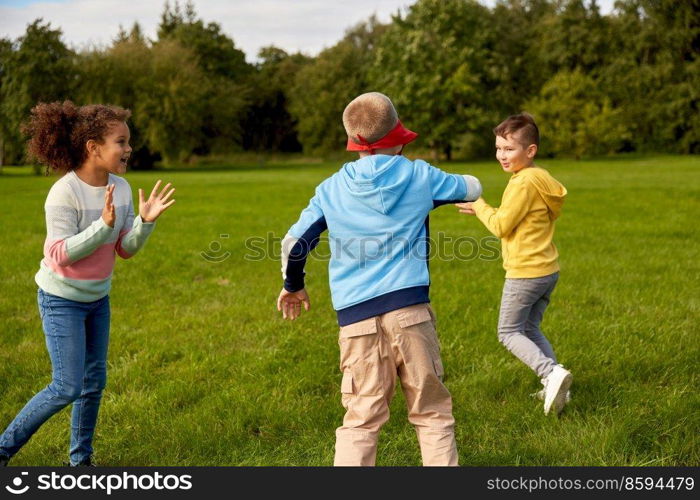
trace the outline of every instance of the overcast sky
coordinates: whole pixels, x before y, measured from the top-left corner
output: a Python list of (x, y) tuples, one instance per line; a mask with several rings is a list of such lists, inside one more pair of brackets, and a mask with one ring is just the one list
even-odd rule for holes
[[(343, 35), (346, 29), (376, 14), (380, 21), (388, 21), (392, 15), (412, 4), (414, 0), (195, 0), (194, 5), (199, 16), (206, 22), (217, 21), (226, 34), (232, 37), (237, 47), (244, 51), (248, 60), (252, 62), (262, 46), (274, 45), (291, 52), (300, 51), (313, 56), (325, 47), (333, 46)], [(115, 37), (121, 25), (128, 29), (137, 20), (147, 36), (154, 38), (165, 0), (0, 0), (0, 37), (16, 38), (24, 33), (27, 24), (39, 17), (62, 29), (65, 43), (75, 48), (82, 48), (89, 44), (106, 45)], [(614, 0), (597, 0), (603, 12), (609, 12)], [(496, 0), (481, 0), (484, 4), (493, 5)]]

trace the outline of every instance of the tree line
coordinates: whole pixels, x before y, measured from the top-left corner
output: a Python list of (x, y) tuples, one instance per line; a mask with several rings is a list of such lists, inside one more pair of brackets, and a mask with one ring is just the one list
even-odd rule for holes
[(37, 102), (70, 99), (78, 104), (108, 103), (130, 108), (134, 168), (150, 168), (157, 161), (186, 162), (195, 157), (236, 151), (297, 152), (319, 155), (344, 148), (345, 136), (340, 118), (346, 103), (361, 92), (381, 91), (393, 99), (405, 124), (421, 134), (416, 147), (432, 151), (435, 157), (479, 157), (492, 154), (492, 129), (503, 117), (525, 110), (535, 115), (541, 129), (543, 155), (573, 157), (635, 151), (692, 154), (700, 151), (700, 0), (617, 0), (613, 12), (603, 16), (595, 0), (500, 0), (491, 8), (472, 0), (420, 0), (385, 24), (372, 18), (348, 30), (341, 40), (313, 57), (271, 46), (262, 49), (252, 64), (217, 22), (206, 22), (198, 16), (192, 3), (165, 3), (155, 40), (148, 39), (137, 24), (121, 32), (108, 46), (76, 50), (63, 43), (62, 32), (39, 18), (27, 26), (25, 33), (15, 40), (0, 37), (0, 165), (23, 162), (24, 143), (19, 127)]

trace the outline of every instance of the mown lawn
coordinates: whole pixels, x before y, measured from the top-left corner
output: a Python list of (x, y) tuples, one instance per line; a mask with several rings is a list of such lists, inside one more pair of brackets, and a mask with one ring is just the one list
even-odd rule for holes
[[(574, 373), (573, 400), (559, 419), (546, 417), (529, 394), (539, 389), (538, 379), (499, 344), (495, 333), (503, 274), (499, 260), (453, 258), (449, 244), (431, 261), (433, 306), (437, 314), (447, 385), (453, 395), (461, 465), (700, 465), (698, 376), (700, 308), (700, 269), (697, 231), (700, 208), (700, 159), (696, 157), (647, 157), (584, 161), (541, 161), (570, 191), (555, 235), (562, 262), (561, 278), (543, 326), (561, 361)], [(294, 323), (284, 322), (273, 307), (282, 282), (277, 258), (251, 259), (262, 240), (273, 250), (314, 191), (314, 186), (339, 166), (334, 164), (289, 165), (202, 171), (132, 172), (126, 175), (133, 189), (150, 187), (159, 177), (175, 183), (177, 203), (160, 221), (145, 249), (131, 260), (117, 262), (111, 297), (113, 310), (108, 380), (95, 441), (97, 463), (105, 465), (332, 465), (334, 430), (341, 422), (336, 319), (330, 303), (325, 260), (315, 257), (307, 265), (307, 282), (313, 309)], [(19, 169), (6, 168), (0, 179), (0, 427), (4, 428), (30, 397), (49, 382), (50, 366), (37, 309), (34, 276), (40, 262), (45, 231), (43, 203), (52, 178), (18, 175)], [(420, 465), (420, 453), (399, 392), (379, 442), (378, 465)], [(68, 458), (69, 409), (52, 418), (12, 461), (17, 465), (59, 465)], [(467, 236), (492, 246), (481, 223), (447, 205), (431, 215), (431, 236), (446, 239)], [(496, 205), (508, 178), (494, 162), (442, 165), (446, 170), (477, 175), (483, 181), (486, 199)]]

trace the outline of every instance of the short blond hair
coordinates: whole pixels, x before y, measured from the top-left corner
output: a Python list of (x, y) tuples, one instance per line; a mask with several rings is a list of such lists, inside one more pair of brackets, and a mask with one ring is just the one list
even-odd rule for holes
[(398, 114), (391, 100), (384, 94), (377, 92), (370, 92), (358, 96), (347, 105), (343, 113), (343, 124), (349, 138), (357, 144), (363, 143), (359, 137), (370, 143), (375, 142), (387, 135), (396, 125), (398, 121)]

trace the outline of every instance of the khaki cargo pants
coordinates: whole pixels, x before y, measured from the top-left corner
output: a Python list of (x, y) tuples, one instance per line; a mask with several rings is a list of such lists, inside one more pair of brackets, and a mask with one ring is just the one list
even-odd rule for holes
[(443, 371), (438, 340), (435, 328), (435, 316), (428, 303), (402, 308), (343, 327), (340, 331), (340, 368), (343, 373), (341, 388), (343, 405), (347, 410), (342, 425), (336, 432), (335, 466), (375, 466), (378, 435), (381, 427), (389, 418), (389, 408), (398, 375), (408, 408), (408, 418), (416, 430), (424, 466), (437, 466), (458, 465), (451, 396), (442, 382)]

